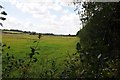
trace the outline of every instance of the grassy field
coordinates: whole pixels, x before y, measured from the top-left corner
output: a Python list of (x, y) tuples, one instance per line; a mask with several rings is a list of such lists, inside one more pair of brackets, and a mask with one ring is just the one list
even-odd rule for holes
[[(64, 69), (64, 65), (63, 64), (65, 59), (66, 59), (68, 55), (69, 54), (67, 53), (72, 54), (76, 52), (76, 43), (80, 40), (76, 37), (71, 37), (55, 36), (46, 36), (48, 35), (44, 36), (42, 34), (42, 36), (39, 42), (37, 49), (38, 50), (40, 54), (39, 53), (36, 57), (38, 58), (38, 62), (37, 63), (32, 65), (31, 74), (34, 77), (38, 77), (42, 71), (50, 67), (49, 65), (51, 64), (45, 60), (51, 60), (51, 59), (55, 60), (57, 66), (56, 66), (58, 70), (57, 74), (58, 73), (59, 73)], [(4, 43), (8, 44), (6, 45), (11, 47), (9, 51), (7, 48), (4, 48), (5, 52), (3, 52), (3, 56), (4, 58), (4, 54), (8, 52), (10, 54), (16, 55), (15, 56), (15, 57), (20, 59), (21, 58), (25, 57), (26, 55), (26, 54), (30, 53), (30, 47), (32, 46), (36, 46), (36, 43), (32, 43), (35, 41), (38, 41), (38, 35), (21, 34), (2, 34), (2, 43)], [(43, 70), (43, 66), (41, 69), (41, 64), (47, 67), (44, 68)]]

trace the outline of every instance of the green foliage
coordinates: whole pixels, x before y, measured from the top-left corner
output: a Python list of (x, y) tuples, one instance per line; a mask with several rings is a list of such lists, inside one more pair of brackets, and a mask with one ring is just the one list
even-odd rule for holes
[[(5, 57), (3, 57), (3, 72), (2, 70), (3, 74), (2, 73), (3, 77), (4, 78), (8, 78), (6, 77), (13, 78), (14, 77), (13, 72), (19, 74), (20, 76), (18, 77), (23, 78), (27, 78), (29, 75), (28, 74), (30, 70), (30, 68), (32, 64), (37, 62), (38, 59), (34, 56), (37, 54), (39, 54), (39, 51), (38, 53), (36, 49), (37, 47), (38, 46), (34, 47), (30, 47), (31, 51), (28, 55), (25, 55), (27, 56), (21, 59), (14, 58), (16, 57), (13, 55), (11, 55), (7, 52)], [(4, 47), (2, 48), (7, 47), (7, 49), (10, 49), (10, 46), (8, 46), (5, 44), (4, 43), (2, 47)], [(40, 42), (38, 40), (37, 44)]]
[[(1, 15), (6, 15), (8, 14), (4, 11), (0, 12)], [(1, 16), (0, 15), (0, 20), (4, 21), (5, 19), (6, 21), (6, 18)], [(3, 8), (0, 4), (0, 10), (3, 9)], [(3, 25), (0, 21), (0, 25), (3, 26)]]
[(80, 59), (80, 55), (77, 53), (73, 53), (75, 54), (70, 55), (68, 51), (68, 56), (66, 60), (64, 60), (65, 69), (63, 71), (60, 76), (60, 77), (65, 78), (80, 78), (80, 76), (81, 78), (80, 73), (82, 69), (83, 68), (79, 66), (81, 65)]
[(120, 33), (119, 29), (120, 21), (120, 2), (112, 3), (104, 3), (90, 2), (86, 2), (82, 4), (83, 8), (83, 14), (82, 12), (78, 14), (81, 16), (81, 20), (83, 25), (83, 27), (80, 31), (78, 35), (80, 38), (80, 44), (81, 45), (77, 44), (78, 45), (77, 49), (80, 54), (80, 58), (82, 63), (83, 70), (82, 73), (81, 71), (82, 75), (81, 77), (86, 78), (107, 78), (105, 77), (112, 78), (119, 78), (120, 74), (119, 66), (120, 54)]

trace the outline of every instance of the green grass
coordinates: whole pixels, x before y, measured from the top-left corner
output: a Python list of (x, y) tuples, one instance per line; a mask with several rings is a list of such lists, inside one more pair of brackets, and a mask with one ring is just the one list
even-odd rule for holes
[[(40, 63), (49, 59), (53, 59), (57, 62), (56, 63), (58, 69), (58, 73), (59, 73), (64, 69), (64, 65), (63, 64), (65, 59), (66, 59), (68, 55), (69, 54), (67, 53), (72, 54), (76, 52), (76, 43), (80, 40), (76, 37), (71, 37), (55, 36), (43, 36), (42, 34), (42, 36), (39, 43), (37, 50), (38, 50), (40, 54), (39, 53), (36, 57), (39, 59), (37, 63), (32, 65), (32, 70), (31, 74), (35, 77), (37, 76), (38, 77), (41, 71), (41, 67)], [(13, 54), (18, 58), (22, 58), (26, 56), (26, 54), (30, 52), (30, 46), (36, 46), (36, 43), (33, 43), (33, 41), (38, 40), (38, 35), (21, 34), (2, 34), (2, 42), (8, 44), (6, 45), (11, 47), (10, 50), (5, 49), (5, 53), (4, 51), (3, 56), (4, 58), (4, 54), (8, 52), (9, 54)], [(47, 61), (44, 65), (48, 66), (45, 68), (49, 68), (50, 67), (48, 62)], [(35, 74), (37, 75), (34, 75)]]

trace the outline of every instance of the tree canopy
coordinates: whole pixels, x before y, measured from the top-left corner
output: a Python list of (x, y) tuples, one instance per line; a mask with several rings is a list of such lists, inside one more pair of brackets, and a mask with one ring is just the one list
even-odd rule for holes
[[(83, 28), (79, 31), (78, 35), (80, 38), (80, 46), (81, 44), (80, 52), (81, 60), (83, 63), (83, 69), (84, 73), (81, 75), (85, 75), (82, 77), (92, 77), (96, 78), (107, 77), (112, 77), (119, 78), (120, 72), (119, 66), (120, 62), (120, 32), (119, 28), (120, 22), (120, 2), (105, 2), (107, 3), (101, 2), (84, 2), (83, 4), (82, 2), (83, 12), (80, 13), (79, 9), (78, 12), (81, 18), (82, 24), (84, 24)], [(77, 2), (76, 4), (78, 4)]]

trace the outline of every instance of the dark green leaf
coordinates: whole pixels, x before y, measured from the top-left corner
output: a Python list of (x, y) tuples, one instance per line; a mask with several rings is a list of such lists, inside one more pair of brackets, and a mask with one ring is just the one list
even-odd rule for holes
[(3, 28), (3, 25), (4, 24), (0, 23), (0, 24)]
[(12, 55), (13, 60), (14, 58), (14, 56)]
[(4, 8), (1, 6), (0, 4), (0, 8)]
[(8, 49), (10, 49), (10, 46), (8, 46)]
[(38, 54), (39, 54), (39, 52), (35, 52)]
[(37, 62), (37, 58), (33, 58), (33, 62)]
[(8, 45), (4, 44), (3, 45), (2, 47), (6, 47)]
[(7, 19), (3, 17), (0, 17), (0, 19), (4, 21), (5, 20)]
[(35, 49), (31, 47), (29, 48), (31, 48), (31, 52), (34, 53), (35, 51)]
[(4, 11), (2, 12), (1, 13), (1, 14), (6, 15), (8, 14)]
[(7, 55), (8, 56), (9, 56), (8, 52)]
[(38, 41), (34, 41), (33, 43), (37, 42)]

